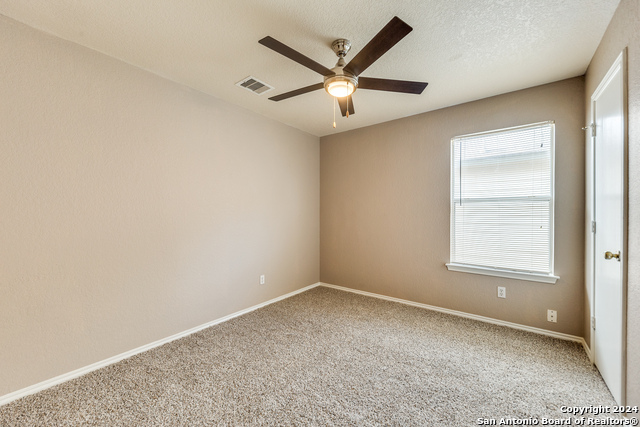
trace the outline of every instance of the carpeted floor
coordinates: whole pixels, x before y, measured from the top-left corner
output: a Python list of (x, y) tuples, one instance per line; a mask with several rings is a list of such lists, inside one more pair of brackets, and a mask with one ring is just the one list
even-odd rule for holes
[(319, 287), (133, 357), (71, 381), (0, 407), (0, 426), (69, 425), (139, 426), (144, 425), (331, 425), (465, 426), (478, 425), (478, 419), (522, 418), (568, 418), (560, 410), (561, 406), (615, 405), (612, 398), (596, 369), (578, 344), (323, 287)]

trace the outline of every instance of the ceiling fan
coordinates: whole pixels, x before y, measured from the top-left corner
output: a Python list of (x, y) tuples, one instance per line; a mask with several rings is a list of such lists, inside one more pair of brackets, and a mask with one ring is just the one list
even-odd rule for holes
[(345, 39), (337, 39), (332, 44), (332, 48), (339, 58), (335, 68), (329, 69), (269, 36), (262, 38), (259, 43), (304, 66), (324, 76), (324, 82), (304, 87), (269, 98), (273, 101), (279, 101), (320, 89), (324, 88), (329, 94), (337, 98), (343, 116), (348, 116), (355, 113), (352, 98), (352, 94), (357, 88), (415, 94), (421, 94), (429, 83), (400, 80), (360, 77), (360, 74), (364, 71), (410, 32), (413, 28), (397, 17), (395, 17), (352, 59), (348, 64), (344, 59), (351, 47), (350, 41)]

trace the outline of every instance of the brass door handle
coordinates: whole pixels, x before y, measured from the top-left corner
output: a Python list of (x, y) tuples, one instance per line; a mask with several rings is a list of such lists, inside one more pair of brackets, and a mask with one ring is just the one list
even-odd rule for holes
[(612, 259), (613, 258), (618, 259), (616, 260), (620, 261), (620, 252), (615, 253), (615, 254), (609, 251), (606, 251), (604, 255), (604, 258), (608, 260)]

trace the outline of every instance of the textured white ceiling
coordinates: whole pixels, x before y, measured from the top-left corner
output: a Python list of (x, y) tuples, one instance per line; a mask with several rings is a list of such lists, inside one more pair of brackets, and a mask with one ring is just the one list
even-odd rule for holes
[[(272, 0), (266, 1), (230, 0), (0, 0), (0, 13), (31, 26), (104, 53), (221, 99), (319, 136), (361, 127), (583, 74), (620, 0), (434, 0), (377, 1), (367, 0)], [(269, 101), (268, 97), (322, 81), (322, 76), (257, 43), (268, 34), (329, 68), (334, 67), (337, 58), (329, 46), (335, 38), (349, 38), (353, 44), (347, 62), (395, 15), (413, 27), (413, 31), (364, 72), (362, 76), (430, 82), (420, 96), (358, 89), (353, 97), (356, 114), (347, 118), (337, 117), (337, 129), (332, 129), (333, 113), (332, 98), (322, 90), (278, 102)], [(276, 88), (261, 97), (234, 85), (251, 74)]]

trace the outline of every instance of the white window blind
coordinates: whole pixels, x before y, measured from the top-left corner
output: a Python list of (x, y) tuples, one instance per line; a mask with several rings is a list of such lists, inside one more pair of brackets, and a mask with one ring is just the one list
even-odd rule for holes
[(451, 263), (484, 268), (547, 275), (553, 275), (553, 179), (554, 125), (551, 121), (490, 132), (461, 136), (452, 139), (451, 192)]

